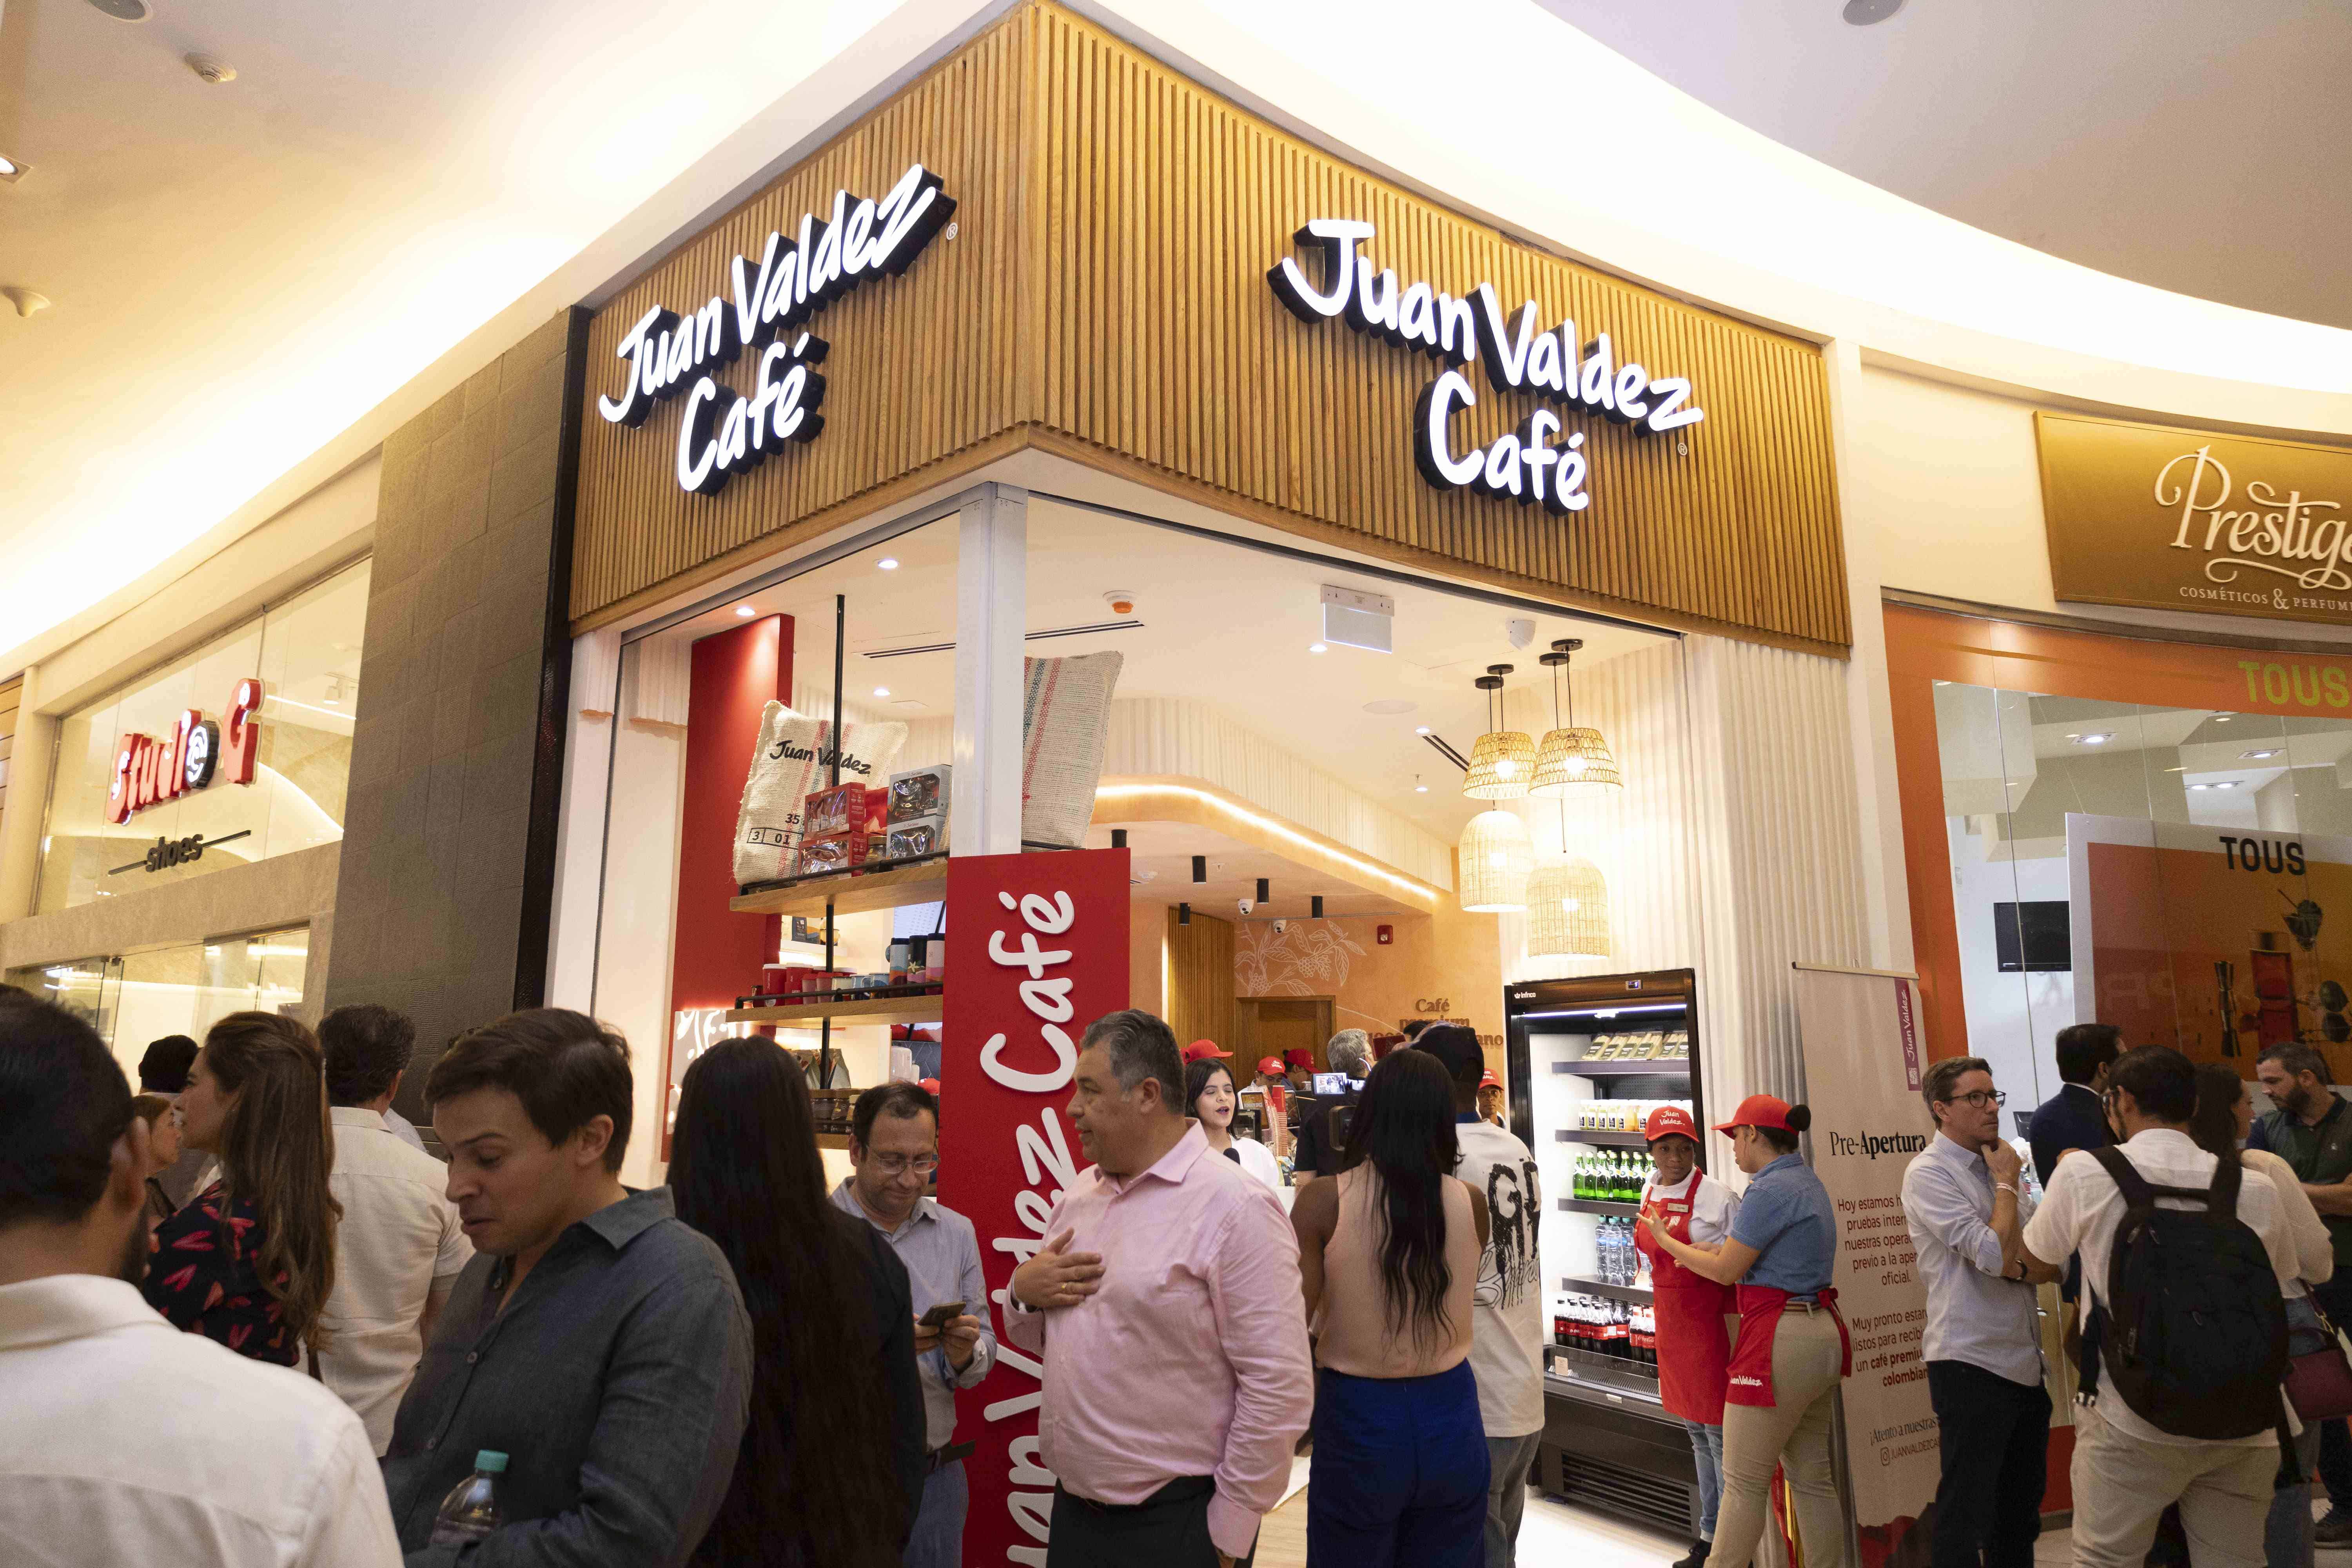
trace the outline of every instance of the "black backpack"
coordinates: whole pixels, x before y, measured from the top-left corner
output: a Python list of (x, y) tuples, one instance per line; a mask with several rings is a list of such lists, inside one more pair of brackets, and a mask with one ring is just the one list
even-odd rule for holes
[[(2122, 1190), (2127, 1209), (2114, 1239), (2105, 1291), (2108, 1318), (2101, 1355), (2115, 1389), (2130, 1409), (2162, 1432), (2182, 1437), (2230, 1441), (2273, 1430), (2281, 1420), (2281, 1386), (2289, 1361), (2287, 1321), (2277, 1279), (2260, 1237), (2236, 1215), (2243, 1168), (2234, 1160), (2220, 1163), (2209, 1191), (2151, 1186), (2118, 1148), (2089, 1151)], [(2158, 1198), (2189, 1200), (2202, 1211), (2157, 1207)]]

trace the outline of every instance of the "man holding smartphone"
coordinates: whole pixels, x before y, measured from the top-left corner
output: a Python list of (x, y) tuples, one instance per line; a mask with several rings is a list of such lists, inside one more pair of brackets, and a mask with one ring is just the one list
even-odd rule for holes
[(864, 1218), (886, 1236), (908, 1273), (916, 1315), (915, 1345), (926, 1406), (927, 1478), (919, 1510), (903, 1558), (907, 1568), (961, 1568), (962, 1534), (970, 1500), (963, 1461), (972, 1446), (954, 1444), (954, 1389), (976, 1385), (994, 1365), (998, 1346), (989, 1325), (986, 1289), (974, 1226), (969, 1219), (924, 1194), (938, 1167), (938, 1100), (919, 1084), (899, 1080), (877, 1086), (861, 1094), (853, 1110), (849, 1153), (854, 1173), (834, 1191), (834, 1202), (845, 1212)]

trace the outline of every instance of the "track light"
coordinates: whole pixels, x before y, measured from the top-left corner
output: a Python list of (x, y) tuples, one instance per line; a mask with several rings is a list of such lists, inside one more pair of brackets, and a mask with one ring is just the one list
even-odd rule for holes
[(1271, 901), (1270, 880), (1265, 877), (1256, 879), (1255, 901), (1262, 905)]
[(1206, 858), (1204, 855), (1194, 855), (1192, 858), (1192, 880), (1196, 883), (1205, 883), (1208, 879)]
[(1190, 902), (1180, 902), (1178, 909), (1178, 925), (1189, 927), (1191, 923), (1192, 911)]
[(1128, 847), (1128, 831), (1123, 828), (1113, 828), (1111, 836), (1111, 847), (1116, 848), (1124, 848)]
[(1312, 895), (1310, 901), (1311, 918), (1319, 920), (1324, 918), (1324, 899), (1322, 895)]

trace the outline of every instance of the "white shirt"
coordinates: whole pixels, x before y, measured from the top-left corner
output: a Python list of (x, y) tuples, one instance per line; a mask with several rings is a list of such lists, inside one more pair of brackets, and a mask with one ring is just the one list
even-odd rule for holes
[(387, 1108), (382, 1114), (384, 1124), (394, 1135), (422, 1152), (426, 1152), (422, 1139), (415, 1125), (395, 1110)]
[(422, 1354), (421, 1315), (435, 1282), (453, 1280), (474, 1255), (455, 1207), (446, 1197), (446, 1168), (396, 1137), (376, 1112), (361, 1108), (333, 1107), (335, 1157), (329, 1186), (344, 1211), (337, 1226), (336, 1279), (321, 1317), (330, 1348), (320, 1356), (322, 1380), (360, 1415), (379, 1456), (389, 1447), (397, 1409)]
[(1232, 1143), (1239, 1157), (1238, 1163), (1244, 1173), (1255, 1177), (1279, 1195), (1282, 1188), (1279, 1167), (1273, 1152), (1263, 1143), (1252, 1138), (1234, 1134)]
[(1490, 1238), (1481, 1257), (1474, 1300), (1471, 1364), (1477, 1387), (1484, 1431), (1489, 1437), (1521, 1437), (1544, 1426), (1543, 1346), (1545, 1336), (1538, 1237), (1542, 1205), (1538, 1165), (1525, 1145), (1507, 1130), (1475, 1120), (1456, 1122), (1461, 1161), (1454, 1174), (1486, 1198)]
[(1717, 1247), (1728, 1237), (1738, 1211), (1739, 1198), (1725, 1184), (1694, 1167), (1683, 1182), (1669, 1187), (1659, 1184), (1654, 1175), (1645, 1185), (1642, 1201), (1682, 1202), (1686, 1196), (1691, 1205), (1690, 1240), (1695, 1246)]
[(170, 1568), (397, 1567), (403, 1562), (380, 1473), (361, 1421), (332, 1394), (299, 1373), (245, 1358), (202, 1336), (176, 1331), (148, 1306), (133, 1285), (96, 1276), (62, 1274), (0, 1288), (0, 1541), (10, 1568), (87, 1568), (95, 1564), (170, 1564)]
[[(2071, 1253), (2080, 1253), (2084, 1285), (2105, 1302), (2113, 1243), (2126, 1206), (2120, 1188), (2095, 1159), (2077, 1152), (2064, 1156), (2054, 1168), (2041, 1205), (2024, 1228), (2026, 1249), (2045, 1263), (2061, 1263)], [(2179, 1130), (2147, 1128), (2121, 1146), (2122, 1152), (2152, 1185), (2209, 1187), (2219, 1162)], [(2250, 1165), (2242, 1173), (2236, 1216), (2260, 1236), (2282, 1287), (2297, 1276), (2299, 1265), (2282, 1203), (2271, 1178)], [(2165, 1434), (2137, 1415), (2114, 1390), (2105, 1379), (2096, 1411), (2118, 1433), (2145, 1442), (2189, 1446), (2215, 1441)], [(2275, 1433), (2266, 1431), (2230, 1442), (2249, 1447), (2275, 1446)], [(2182, 1200), (2158, 1198), (2158, 1206), (2182, 1209), (2195, 1206)]]

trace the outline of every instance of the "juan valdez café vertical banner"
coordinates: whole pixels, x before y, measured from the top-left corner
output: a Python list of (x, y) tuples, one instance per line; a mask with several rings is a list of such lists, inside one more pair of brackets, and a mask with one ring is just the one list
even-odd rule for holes
[(995, 1371), (958, 1397), (958, 1439), (978, 1445), (967, 1464), (971, 1498), (963, 1561), (973, 1565), (1044, 1565), (1055, 1477), (1042, 1465), (1037, 1435), (1043, 1365), (1001, 1338), (1011, 1272), (1042, 1246), (1050, 1208), (1085, 1163), (1065, 1114), (1083, 1031), (1095, 1019), (1128, 1005), (1129, 851), (1118, 848), (950, 858), (945, 913), (957, 957), (944, 999), (940, 1199), (974, 1222), (1001, 1347)]
[(1834, 1284), (1851, 1338), (1852, 1373), (1843, 1387), (1847, 1466), (1864, 1568), (1882, 1568), (1930, 1507), (1939, 1479), (1939, 1439), (1920, 1352), (1927, 1310), (1899, 1197), (1907, 1163), (1927, 1144), (1919, 1094), (1923, 1064), (1916, 983), (1906, 976), (1798, 964), (1795, 989), (1812, 1122), (1812, 1164), (1833, 1204), (1839, 1229)]

